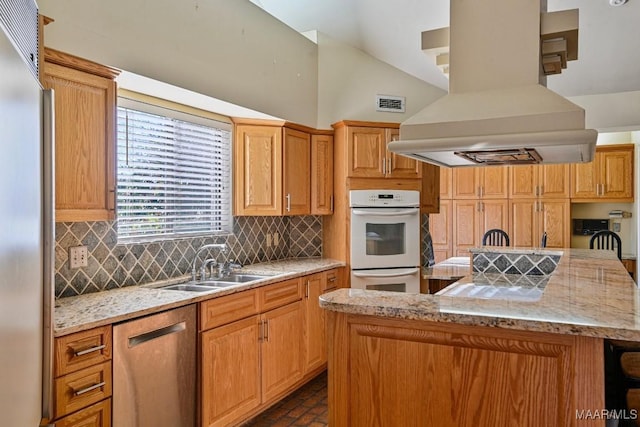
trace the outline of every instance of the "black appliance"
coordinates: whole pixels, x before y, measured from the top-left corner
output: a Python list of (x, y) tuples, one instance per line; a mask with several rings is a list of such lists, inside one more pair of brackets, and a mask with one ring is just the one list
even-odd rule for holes
[(573, 219), (573, 234), (576, 235), (584, 235), (582, 236), (592, 235), (599, 231), (604, 230), (609, 230), (609, 219)]

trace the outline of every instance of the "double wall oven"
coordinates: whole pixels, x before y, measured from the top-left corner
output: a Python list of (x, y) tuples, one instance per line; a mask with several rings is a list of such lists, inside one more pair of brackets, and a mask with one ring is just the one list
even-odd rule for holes
[(420, 196), (418, 191), (400, 190), (350, 190), (351, 242), (350, 256), (351, 262), (351, 288), (419, 293), (420, 285)]

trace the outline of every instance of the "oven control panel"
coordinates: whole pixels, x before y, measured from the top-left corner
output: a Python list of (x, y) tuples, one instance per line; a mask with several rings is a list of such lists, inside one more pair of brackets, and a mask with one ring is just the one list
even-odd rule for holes
[(411, 190), (352, 190), (350, 193), (350, 207), (420, 207), (420, 192)]

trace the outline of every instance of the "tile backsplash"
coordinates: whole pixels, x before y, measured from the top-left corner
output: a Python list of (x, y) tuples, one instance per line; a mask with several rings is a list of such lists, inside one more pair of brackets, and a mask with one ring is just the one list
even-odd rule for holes
[[(293, 257), (316, 257), (322, 255), (322, 216), (296, 216), (292, 217), (235, 217), (232, 235), (170, 240), (146, 243), (117, 244), (116, 222), (81, 222), (56, 224), (55, 270), (55, 298), (71, 296), (142, 284), (184, 275), (190, 273), (193, 257), (200, 246), (211, 243), (226, 243), (229, 249), (227, 257), (243, 265)], [(69, 269), (68, 247), (83, 245), (88, 246), (88, 267)], [(266, 248), (266, 235), (278, 233), (278, 245)], [(212, 257), (218, 255), (214, 252), (203, 256)]]

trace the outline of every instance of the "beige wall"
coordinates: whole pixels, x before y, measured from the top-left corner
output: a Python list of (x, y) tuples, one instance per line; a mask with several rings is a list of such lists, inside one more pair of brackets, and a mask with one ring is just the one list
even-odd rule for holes
[(596, 129), (600, 132), (608, 132), (633, 131), (640, 130), (640, 91), (615, 93), (581, 96), (569, 97), (568, 99), (578, 105), (585, 109), (586, 127)]
[(317, 45), (247, 1), (239, 0), (180, 1), (172, 0), (136, 1), (122, 0), (39, 0), (40, 12), (56, 20), (46, 27), (44, 37), (45, 45), (164, 82), (305, 125), (315, 126), (317, 118)]
[[(317, 33), (319, 62), (318, 83), (318, 127), (325, 128), (340, 120), (357, 120), (391, 122), (402, 122), (445, 94), (446, 92), (405, 73), (390, 65), (376, 59), (362, 51), (340, 42), (322, 33)], [(406, 97), (406, 113), (377, 112), (375, 108), (376, 94)], [(425, 67), (430, 59), (425, 56)]]

